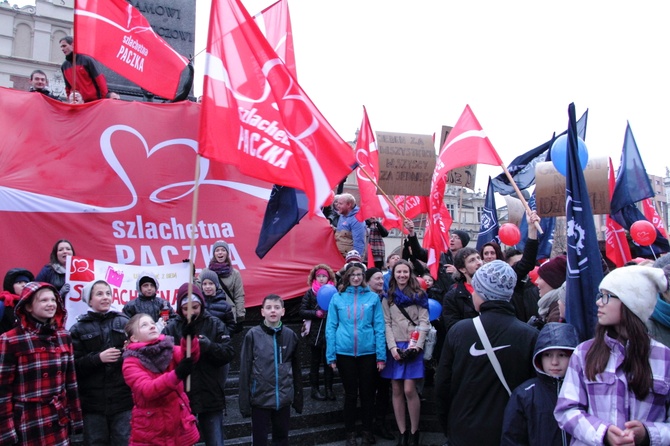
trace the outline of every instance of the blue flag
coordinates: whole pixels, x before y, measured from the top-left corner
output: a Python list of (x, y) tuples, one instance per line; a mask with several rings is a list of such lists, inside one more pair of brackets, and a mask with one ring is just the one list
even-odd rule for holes
[(482, 246), (490, 241), (494, 241), (498, 244), (501, 244), (498, 235), (499, 225), (498, 220), (494, 194), (494, 190), (491, 177), (489, 177), (488, 187), (483, 210), (481, 218), (479, 234), (478, 235), (476, 249), (481, 250)]
[(582, 342), (593, 337), (597, 318), (596, 295), (599, 289), (599, 285), (604, 276), (601, 255), (599, 250), (597, 236), (589, 195), (578, 155), (578, 139), (574, 102), (568, 108), (569, 117), (566, 170), (566, 213), (567, 237), (566, 321), (575, 326)]
[[(642, 212), (638, 209), (636, 203), (656, 195), (647, 174), (631, 129), (628, 123), (626, 130), (620, 165), (616, 180), (615, 188), (612, 196), (610, 213), (613, 219), (628, 231), (631, 225), (637, 221), (646, 219)], [(645, 247), (637, 245), (636, 254), (640, 256), (650, 256), (670, 252), (670, 244), (666, 240), (657, 229), (657, 235), (656, 240), (651, 246)]]
[(279, 240), (285, 236), (307, 213), (309, 204), (305, 193), (301, 190), (279, 185), (274, 185), (268, 202), (255, 252), (261, 260)]
[[(535, 168), (536, 164), (550, 160), (550, 150), (556, 137), (565, 135), (566, 131), (557, 136), (555, 134), (550, 140), (531, 150), (519, 156), (512, 161), (508, 167), (508, 170), (520, 190), (524, 190), (535, 184)], [(515, 191), (504, 172), (492, 180), (495, 191), (502, 195), (509, 195), (514, 193)], [(578, 137), (585, 139), (586, 130), (588, 115), (588, 108), (577, 123)]]

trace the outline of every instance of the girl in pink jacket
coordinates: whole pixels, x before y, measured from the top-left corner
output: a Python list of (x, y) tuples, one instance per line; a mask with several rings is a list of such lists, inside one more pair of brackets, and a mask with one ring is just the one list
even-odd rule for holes
[[(125, 330), (130, 342), (124, 353), (123, 374), (127, 384), (131, 388), (134, 404), (132, 411), (130, 445), (153, 445), (182, 446), (195, 444), (199, 438), (195, 417), (191, 412), (188, 398), (184, 390), (183, 381), (191, 373), (194, 362), (198, 360), (200, 351), (196, 335), (188, 331), (193, 329), (191, 323), (185, 326), (181, 346), (175, 346), (173, 337), (160, 334), (152, 317), (141, 313), (132, 317), (126, 325)], [(186, 357), (186, 335), (192, 335), (192, 349), (190, 359)]]

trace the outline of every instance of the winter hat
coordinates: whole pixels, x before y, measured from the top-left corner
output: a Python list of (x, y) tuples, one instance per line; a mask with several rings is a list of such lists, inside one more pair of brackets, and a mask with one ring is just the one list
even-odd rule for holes
[(14, 284), (21, 282), (29, 283), (32, 279), (30, 278), (26, 275), (21, 274), (19, 275), (18, 275), (14, 278), (13, 283)]
[(381, 269), (374, 267), (367, 269), (367, 270), (365, 274), (366, 282), (369, 282), (370, 278), (376, 273), (378, 272), (382, 272)]
[(469, 244), (470, 240), (470, 236), (465, 231), (459, 230), (455, 230), (451, 231), (451, 233), (459, 237), (462, 243), (462, 246), (465, 247)]
[(102, 280), (95, 280), (90, 282), (83, 286), (81, 294), (81, 298), (83, 302), (90, 306), (90, 300), (93, 287), (96, 284), (103, 284), (109, 286), (109, 285), (106, 281)]
[[(192, 303), (199, 302), (202, 306), (202, 298), (198, 296), (198, 294), (196, 290), (200, 291), (197, 286), (193, 286), (193, 292), (191, 295)], [(188, 299), (188, 296), (185, 296), (181, 299), (180, 306), (182, 306), (187, 303)]]
[(495, 260), (485, 264), (476, 271), (472, 279), (472, 285), (475, 291), (485, 300), (495, 300), (510, 301), (517, 281), (517, 276), (513, 269), (506, 262), (499, 260)]
[(644, 266), (633, 265), (618, 268), (609, 273), (600, 283), (599, 288), (609, 291), (618, 297), (624, 305), (644, 322), (647, 321), (653, 312), (657, 301), (658, 294), (668, 290), (668, 281), (662, 269)]
[(215, 242), (212, 247), (212, 256), (218, 247), (222, 247), (228, 252), (230, 252), (228, 245), (225, 241), (221, 240), (219, 240)]
[(213, 271), (209, 269), (205, 268), (203, 268), (200, 273), (198, 277), (200, 283), (201, 285), (204, 280), (208, 280), (212, 281), (215, 285), (217, 289), (221, 287), (218, 275)]
[(361, 262), (362, 260), (360, 254), (357, 250), (352, 250), (347, 253), (347, 254), (345, 258), (345, 263), (354, 262)]
[(558, 289), (566, 280), (567, 264), (566, 256), (562, 255), (553, 258), (541, 265), (538, 271), (538, 275), (550, 286), (554, 289)]

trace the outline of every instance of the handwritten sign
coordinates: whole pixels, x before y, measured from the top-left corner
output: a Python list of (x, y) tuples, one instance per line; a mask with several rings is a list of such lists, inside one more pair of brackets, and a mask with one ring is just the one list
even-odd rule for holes
[[(557, 171), (551, 162), (543, 162), (536, 165), (536, 186), (535, 191), (537, 212), (540, 217), (566, 216), (565, 202), (566, 189), (566, 178)], [(584, 175), (591, 203), (593, 214), (610, 214), (610, 202), (608, 184), (608, 175), (609, 163), (606, 157), (590, 159), (584, 171)]]
[(435, 167), (436, 157), (432, 136), (415, 134), (383, 132), (376, 132), (379, 155), (379, 186), (389, 195), (405, 195), (428, 196), (430, 192), (431, 179)]

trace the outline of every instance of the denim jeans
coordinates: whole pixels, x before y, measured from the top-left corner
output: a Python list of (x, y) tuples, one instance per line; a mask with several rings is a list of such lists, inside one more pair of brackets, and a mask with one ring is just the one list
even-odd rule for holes
[(131, 410), (111, 415), (106, 415), (98, 413), (83, 413), (84, 433), (84, 444), (87, 446), (127, 446), (130, 438), (130, 432)]
[(223, 429), (223, 413), (220, 409), (216, 411), (206, 412), (197, 414), (198, 422), (201, 436), (200, 441), (205, 443), (206, 446), (224, 446), (224, 441), (225, 437)]

